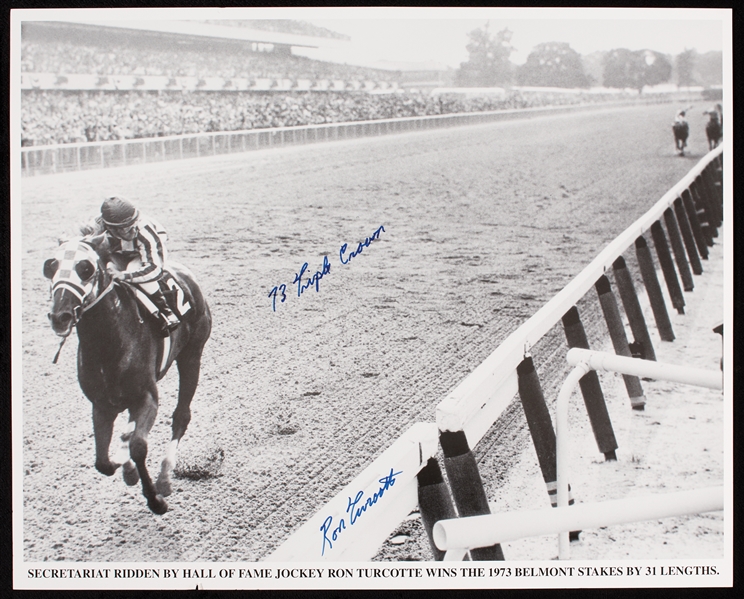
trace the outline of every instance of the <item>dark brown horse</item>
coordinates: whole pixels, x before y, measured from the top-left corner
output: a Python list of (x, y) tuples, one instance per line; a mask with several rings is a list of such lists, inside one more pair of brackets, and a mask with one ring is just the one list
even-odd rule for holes
[(673, 123), (673, 131), (675, 142), (675, 148), (679, 155), (684, 155), (684, 150), (687, 144), (687, 139), (689, 135), (689, 124), (685, 121), (681, 121)]
[[(110, 461), (109, 452), (115, 418), (125, 410), (129, 410), (129, 427), (122, 440), (127, 441), (130, 459), (123, 462), (124, 481), (133, 486), (139, 479), (149, 508), (157, 515), (167, 512), (167, 504), (163, 497), (171, 493), (170, 475), (175, 465), (177, 447), (191, 419), (190, 405), (199, 380), (202, 351), (211, 331), (211, 315), (207, 304), (192, 274), (184, 268), (171, 263), (168, 268), (184, 292), (181, 304), (190, 308), (183, 311), (181, 324), (165, 340), (159, 333), (159, 324), (138, 303), (129, 285), (112, 281), (106, 264), (117, 261), (110, 255), (105, 236), (74, 238), (61, 244), (53, 257), (44, 263), (44, 275), (52, 281), (52, 307), (49, 317), (54, 332), (65, 339), (76, 327), (79, 339), (78, 356), (78, 375), (80, 386), (92, 405), (97, 470), (110, 477), (123, 464)], [(172, 420), (172, 438), (156, 484), (152, 482), (146, 466), (148, 435), (154, 423), (158, 408), (157, 381), (164, 376), (175, 360), (179, 374), (179, 396)]]
[(722, 140), (722, 127), (720, 119), (720, 115), (717, 110), (703, 112), (709, 116), (709, 120), (705, 128), (710, 150), (712, 150), (720, 144)]

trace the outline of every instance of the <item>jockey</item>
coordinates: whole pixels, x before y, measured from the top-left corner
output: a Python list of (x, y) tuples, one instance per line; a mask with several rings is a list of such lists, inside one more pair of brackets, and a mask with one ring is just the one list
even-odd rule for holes
[(163, 227), (153, 220), (141, 215), (138, 209), (126, 199), (115, 197), (105, 199), (101, 207), (101, 217), (110, 245), (112, 254), (119, 256), (126, 265), (125, 271), (119, 271), (112, 263), (107, 266), (113, 279), (134, 284), (149, 296), (157, 308), (162, 319), (162, 334), (166, 336), (179, 325), (180, 321), (170, 309), (158, 283), (163, 273), (163, 269), (167, 254), (165, 243), (167, 235)]
[(683, 109), (678, 111), (675, 117), (674, 123), (686, 123), (686, 110)]

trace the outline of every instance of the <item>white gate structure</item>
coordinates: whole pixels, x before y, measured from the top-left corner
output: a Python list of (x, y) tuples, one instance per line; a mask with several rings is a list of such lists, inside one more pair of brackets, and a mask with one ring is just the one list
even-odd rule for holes
[[(642, 410), (645, 402), (637, 374), (649, 372), (661, 377), (642, 311), (623, 254), (634, 244), (643, 282), (661, 338), (670, 341), (674, 338), (652, 255), (644, 237), (650, 233), (673, 308), (685, 312), (678, 274), (686, 291), (693, 290), (691, 271), (702, 275), (701, 257), (706, 259), (723, 219), (723, 147), (718, 147), (703, 157), (691, 171), (611, 243), (564, 288), (516, 330), (438, 404), (435, 423), (417, 423), (281, 545), (267, 561), (367, 561), (376, 555), (382, 543), (418, 504), (434, 559), (462, 559), (468, 551), (472, 560), (505, 559), (498, 543), (536, 534), (552, 534), (626, 521), (721, 509), (723, 492), (719, 487), (658, 497), (639, 509), (638, 500), (622, 500), (572, 511), (564, 472), (557, 484), (556, 437), (529, 350), (562, 319), (569, 347), (589, 350), (576, 305), (595, 286), (616, 355), (625, 358), (620, 365), (633, 409)], [(538, 517), (534, 512), (492, 515), (472, 451), (517, 395), (521, 400), (553, 507)], [(570, 378), (573, 385), (580, 383), (597, 444), (606, 459), (615, 459), (616, 445), (595, 371), (588, 367)], [(607, 275), (612, 271), (635, 342), (629, 343)], [(721, 373), (703, 373), (703, 380), (721, 382)], [(438, 460), (443, 460), (448, 480), (442, 478)], [(610, 511), (620, 509), (624, 519), (610, 516)], [(571, 348), (570, 359), (585, 355)], [(468, 538), (469, 531), (479, 529), (477, 537)], [(558, 439), (566, 440), (562, 429)]]
[(567, 354), (567, 362), (574, 367), (562, 385), (555, 406), (557, 490), (557, 509), (535, 510), (466, 517), (439, 521), (434, 525), (433, 538), (438, 548), (447, 552), (444, 561), (460, 561), (473, 548), (485, 547), (530, 536), (558, 533), (559, 559), (570, 559), (569, 531), (682, 515), (722, 510), (724, 505), (724, 490), (722, 486), (695, 490), (600, 502), (569, 506), (568, 421), (568, 406), (571, 395), (581, 378), (591, 370), (607, 371), (723, 390), (722, 372), (665, 364), (572, 347)]

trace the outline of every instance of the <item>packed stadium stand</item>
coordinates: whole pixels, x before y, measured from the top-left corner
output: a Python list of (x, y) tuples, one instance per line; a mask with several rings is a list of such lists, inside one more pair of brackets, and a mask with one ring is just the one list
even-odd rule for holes
[[(517, 108), (554, 103), (578, 103), (586, 97), (513, 92), (501, 96), (473, 97), (423, 93), (410, 87), (411, 78), (400, 71), (375, 69), (314, 60), (292, 54), (292, 47), (344, 41), (344, 36), (299, 21), (225, 22), (221, 21), (116, 27), (84, 23), (24, 22), (21, 49), (21, 88), (22, 146), (151, 137), (204, 132), (227, 131)], [(413, 80), (427, 79), (427, 73), (417, 72)]]

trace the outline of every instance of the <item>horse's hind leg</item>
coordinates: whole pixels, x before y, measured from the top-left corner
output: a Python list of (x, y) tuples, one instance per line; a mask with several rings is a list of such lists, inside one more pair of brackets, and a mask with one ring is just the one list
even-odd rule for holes
[(114, 423), (117, 416), (116, 412), (111, 411), (103, 408), (94, 403), (92, 410), (96, 457), (95, 464), (96, 469), (107, 476), (112, 476), (121, 464), (112, 462), (109, 456), (109, 451), (113, 430)]
[(146, 460), (148, 448), (147, 438), (157, 415), (157, 390), (154, 389), (147, 393), (141, 405), (137, 409), (129, 411), (135, 422), (135, 429), (129, 444), (130, 454), (136, 465), (142, 485), (142, 491), (147, 500), (148, 507), (156, 514), (161, 515), (167, 511), (167, 504), (161, 495), (156, 490), (146, 466)]
[(162, 461), (160, 473), (156, 483), (159, 493), (164, 496), (170, 495), (172, 491), (171, 475), (176, 463), (178, 446), (187, 428), (191, 418), (190, 406), (199, 381), (201, 354), (201, 347), (198, 352), (182, 353), (177, 360), (177, 365), (179, 373), (179, 395), (177, 404), (172, 417), (172, 439), (168, 446), (166, 456)]

